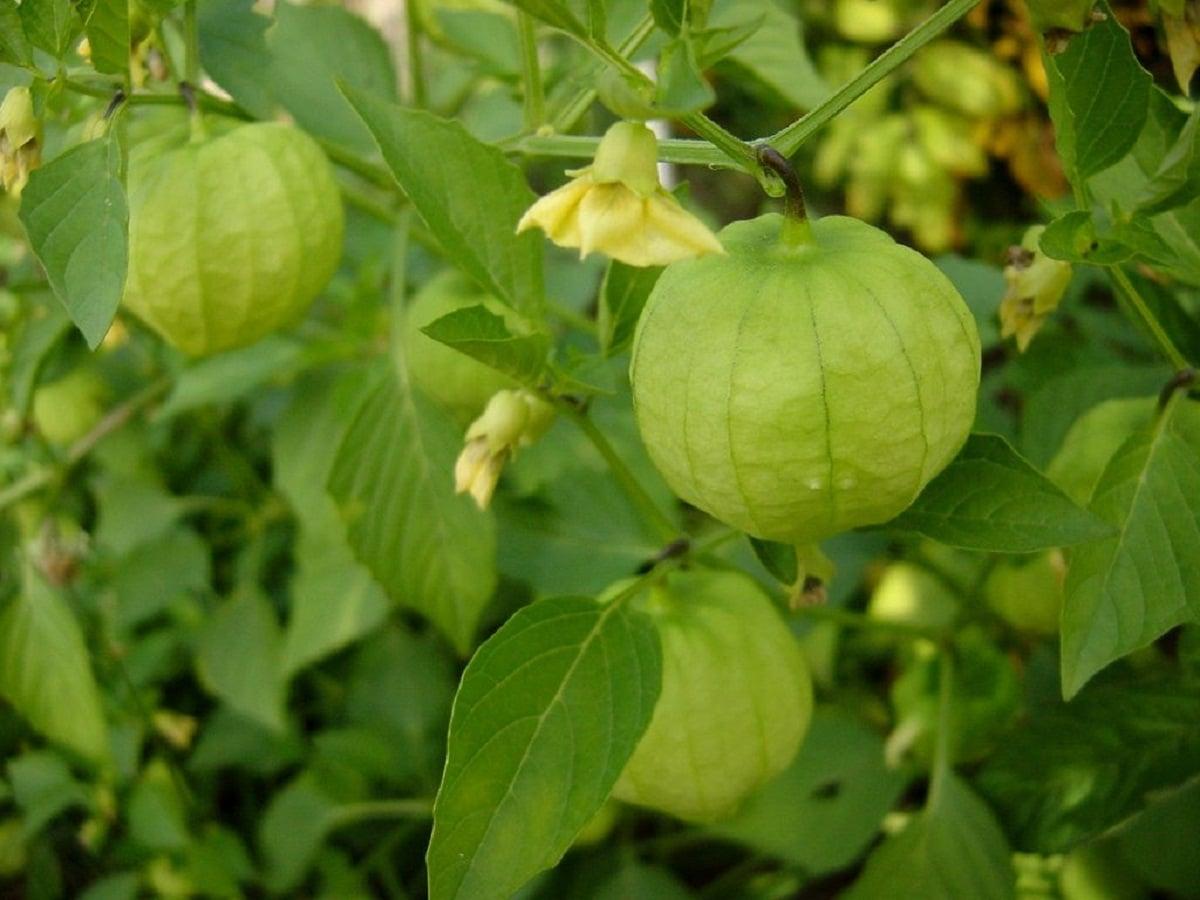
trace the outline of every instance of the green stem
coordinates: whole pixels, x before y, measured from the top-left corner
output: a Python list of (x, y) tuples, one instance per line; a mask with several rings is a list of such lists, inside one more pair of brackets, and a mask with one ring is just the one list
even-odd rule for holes
[(831, 96), (800, 119), (764, 140), (785, 156), (790, 157), (816, 132), (910, 58), (920, 49), (937, 37), (978, 5), (981, 0), (951, 0), (928, 19), (883, 53)]
[(954, 661), (952, 651), (944, 648), (939, 658), (939, 699), (937, 732), (933, 758), (931, 783), (926, 807), (936, 806), (946, 778), (952, 772), (955, 741), (953, 708), (954, 698)]
[(424, 74), (423, 55), (420, 41), (421, 27), (415, 0), (410, 0), (406, 5), (405, 35), (406, 39), (405, 48), (411, 104), (419, 108), (425, 108), (427, 93)]
[[(507, 148), (527, 155), (575, 159), (593, 159), (601, 138), (560, 135), (530, 135), (520, 138)], [(660, 161), (681, 164), (720, 167), (731, 167), (731, 162), (726, 155), (705, 141), (674, 139), (659, 139), (658, 146)]]
[(1107, 270), (1124, 295), (1130, 305), (1138, 315), (1158, 345), (1160, 350), (1175, 369), (1180, 370), (1190, 367), (1188, 361), (1174, 343), (1135, 286), (1126, 274), (1120, 267), (1115, 266)]
[(0, 492), (0, 511), (63, 478), (71, 469), (85, 459), (104, 438), (121, 428), (135, 416), (158, 400), (171, 387), (171, 380), (165, 377), (148, 386), (106, 414), (90, 431), (69, 447), (61, 464), (38, 470), (15, 482)]
[(199, 90), (200, 64), (197, 13), (197, 0), (187, 0), (184, 6), (184, 33), (185, 43), (184, 70), (185, 80), (196, 89)]
[(424, 819), (431, 817), (434, 805), (431, 800), (419, 798), (367, 801), (338, 806), (333, 815), (333, 819), (336, 827), (373, 819), (415, 818)]
[[(697, 112), (681, 116), (679, 121), (700, 136), (726, 156), (739, 168), (751, 173), (766, 185), (774, 180), (765, 175), (756, 155), (755, 149), (703, 114)], [(630, 78), (651, 85), (651, 80), (622, 54), (605, 43), (590, 40), (584, 44), (601, 58)]]
[(524, 127), (530, 131), (536, 131), (545, 123), (545, 99), (539, 58), (535, 23), (531, 15), (522, 10), (518, 12), (518, 20), (522, 67), (522, 81), (524, 93)]
[[(591, 106), (597, 95), (596, 88), (589, 87), (584, 89), (564, 105), (555, 118), (553, 124), (554, 130), (558, 132), (566, 132), (573, 128)], [(654, 32), (655, 25), (652, 17), (648, 13), (639, 22), (627, 38), (618, 46), (617, 51), (623, 58), (629, 58), (639, 50)]]
[(660, 509), (653, 499), (644, 489), (605, 436), (586, 412), (580, 410), (569, 401), (558, 398), (554, 402), (559, 410), (576, 424), (600, 454), (634, 505), (643, 515), (647, 523), (653, 527), (658, 538), (666, 542), (673, 540), (680, 535), (680, 530), (667, 513)]

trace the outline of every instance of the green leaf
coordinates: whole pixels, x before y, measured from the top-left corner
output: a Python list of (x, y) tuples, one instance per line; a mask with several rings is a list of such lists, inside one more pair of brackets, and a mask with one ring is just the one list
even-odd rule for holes
[(1046, 854), (1063, 852), (1110, 829), (1142, 807), (1153, 792), (1181, 783), (1200, 770), (1200, 683), (1180, 677), (1178, 669), (1160, 669), (1136, 673), (1127, 667), (1098, 676), (1068, 705), (1049, 692), (1001, 743), (979, 773), (975, 783), (996, 809), (1018, 850)]
[[(298, 387), (291, 403), (276, 423), (272, 449), (275, 483), (294, 509), (301, 525), (297, 546), (297, 570), (291, 585), (291, 611), (284, 638), (283, 668), (287, 676), (368, 633), (383, 621), (389, 609), (387, 596), (352, 552), (334, 501), (326, 491), (326, 482), (342, 439), (366, 397), (362, 369), (352, 368), (334, 377), (304, 380)], [(314, 433), (322, 436), (322, 440), (312, 440)]]
[(368, 634), (385, 621), (389, 608), (386, 595), (366, 570), (354, 557), (346, 542), (344, 527), (335, 520), (333, 534), (304, 528), (297, 542), (297, 571), (292, 583), (292, 608), (286, 631), (282, 663), (284, 674), (290, 676), (302, 668)]
[(1074, 504), (1064, 493), (1013, 450), (1006, 440), (998, 435), (973, 434), (955, 460), (927, 486), (911, 507), (886, 526), (897, 530), (917, 532), (954, 547), (994, 552), (1027, 553), (1049, 548), (1069, 546), (1105, 537), (1112, 532), (1105, 522)]
[(586, 597), (546, 600), (520, 610), (476, 654), (465, 671), (452, 714), (447, 761), (434, 812), (434, 828), (427, 857), (431, 899), (509, 896), (539, 871), (554, 865), (604, 802), (650, 721), (660, 688), (660, 658), (656, 634), (648, 620), (619, 603), (601, 605)]
[(194, 362), (180, 372), (169, 395), (157, 414), (159, 418), (167, 418), (198, 407), (237, 400), (255, 391), (271, 380), (292, 375), (308, 361), (309, 354), (304, 344), (281, 335), (273, 335), (251, 346), (223, 353)]
[(453, 424), (412, 389), (388, 364), (373, 377), (371, 392), (340, 444), (327, 484), (347, 525), (350, 543), (356, 555), (394, 601), (424, 614), (464, 656), (472, 644), (479, 618), (495, 587), (495, 534), (492, 516), (475, 509), (468, 498), (454, 494), (453, 469), (462, 439)]
[(1113, 364), (1106, 363), (1074, 367), (1045, 381), (1026, 397), (1021, 423), (1022, 453), (1038, 467), (1044, 468), (1051, 463), (1073, 425), (1084, 413), (1105, 400), (1154, 395), (1172, 375), (1166, 366)]
[(1146, 121), (1152, 77), (1141, 66), (1133, 52), (1129, 35), (1106, 4), (1100, 4), (1106, 17), (1072, 38), (1063, 52), (1044, 56), (1051, 89), (1050, 109), (1056, 128), (1059, 153), (1073, 182), (1078, 184), (1121, 160), (1134, 146)]
[(1138, 208), (1142, 213), (1153, 214), (1188, 204), (1200, 195), (1200, 110), (1194, 110), (1177, 140), (1163, 160), (1158, 171), (1146, 187)]
[(818, 709), (795, 761), (780, 777), (749, 798), (737, 816), (712, 828), (714, 833), (796, 865), (815, 877), (847, 867), (865, 851), (879, 832), (883, 819), (910, 781), (908, 774), (886, 766), (883, 738), (841, 709)]
[(24, 27), (24, 31), (30, 43), (52, 55), (56, 60), (63, 58), (71, 42), (78, 33), (80, 25), (75, 9), (70, 0), (24, 0), (19, 7), (20, 17)]
[(969, 897), (973, 900), (1009, 900), (1015, 896), (1015, 875), (1006, 838), (988, 807), (955, 775), (948, 771), (935, 778), (928, 806), (897, 835), (890, 838), (871, 854), (861, 875), (842, 896), (848, 900), (958, 900)]
[(1178, 214), (1174, 212), (1152, 219), (1140, 214), (1128, 220), (1111, 223), (1098, 220), (1098, 216), (1086, 211), (1074, 211), (1059, 218), (1047, 226), (1040, 243), (1044, 252), (1054, 258), (1074, 263), (1108, 267), (1138, 260), (1190, 284), (1200, 284), (1200, 253), (1192, 254), (1182, 242), (1168, 239), (1162, 229), (1172, 221), (1178, 222)]
[(198, 25), (200, 60), (204, 71), (242, 107), (258, 118), (267, 119), (273, 115), (275, 107), (271, 81), (271, 55), (264, 36), (272, 20), (253, 11), (254, 0), (200, 0), (198, 7)]
[(795, 546), (750, 537), (750, 543), (756, 557), (773, 577), (782, 584), (789, 586), (794, 585), (799, 577), (799, 563)]
[(100, 695), (90, 667), (90, 657), (78, 623), (61, 595), (44, 582), (31, 566), (26, 567), (23, 591), (0, 612), (0, 693), (36, 730), (93, 762), (102, 763), (109, 758), (108, 736)]
[(274, 794), (258, 825), (258, 837), (266, 864), (268, 888), (275, 894), (289, 893), (297, 887), (328, 835), (337, 823), (337, 804), (311, 772), (304, 772), (285, 787)]
[(952, 254), (947, 254), (934, 259), (935, 264), (951, 281), (963, 297), (971, 311), (978, 329), (982, 346), (986, 348), (999, 342), (998, 308), (1005, 291), (1005, 283), (1002, 271), (998, 266)]
[(396, 78), (389, 49), (377, 31), (361, 18), (345, 9), (328, 6), (302, 6), (280, 2), (276, 7), (275, 25), (267, 32), (266, 40), (271, 56), (271, 84), (274, 96), (306, 130), (356, 150), (371, 153), (375, 148), (374, 141), (339, 89), (339, 84), (352, 86), (374, 97), (394, 100)]
[(518, 236), (515, 232), (520, 217), (535, 199), (520, 171), (498, 150), (474, 139), (459, 123), (441, 119), (423, 111), (406, 109), (344, 84), (343, 90), (376, 139), (396, 179), (451, 259), (484, 289), (517, 310), (538, 314), (543, 300), (542, 241), (538, 234), (530, 232)]
[(89, 808), (90, 798), (86, 787), (74, 779), (66, 762), (56, 752), (41, 750), (24, 753), (7, 764), (7, 775), (11, 782), (13, 798), (22, 811), (24, 822), (24, 833), (28, 836), (34, 835), (67, 808)]
[(659, 267), (636, 267), (627, 265), (614, 260), (609, 263), (601, 286), (597, 319), (601, 347), (606, 356), (613, 356), (624, 352), (632, 342), (636, 326), (649, 295), (663, 270)]
[(832, 93), (818, 72), (805, 46), (803, 26), (794, 16), (772, 0), (725, 0), (713, 10), (710, 24), (715, 27), (729, 27), (744, 24), (747, 18), (761, 20), (761, 26), (729, 53), (728, 60), (791, 105), (800, 109), (813, 109)]
[(1200, 540), (1200, 405), (1178, 396), (1152, 425), (1133, 435), (1110, 461), (1093, 494), (1090, 510), (1114, 528), (1111, 536), (1074, 549), (1071, 553), (1062, 623), (1062, 685), (1064, 697), (1072, 697), (1096, 672), (1115, 660), (1146, 645), (1180, 623), (1200, 621)]
[(650, 11), (655, 23), (658, 27), (672, 36), (678, 36), (684, 27), (686, 15), (687, 0), (650, 0)]
[(85, 14), (84, 28), (90, 47), (91, 62), (98, 72), (125, 76), (129, 70), (131, 46), (129, 8), (129, 0), (90, 0), (90, 5)]
[(179, 600), (191, 594), (206, 591), (210, 585), (210, 562), (208, 546), (192, 530), (176, 526), (159, 537), (139, 544), (121, 558), (111, 581), (113, 596), (113, 623), (122, 634), (130, 634), (140, 625), (169, 609)]
[(691, 42), (685, 38), (676, 38), (665, 45), (659, 57), (656, 107), (664, 112), (677, 115), (702, 110), (712, 105), (716, 100), (716, 94), (701, 72)]
[(55, 349), (71, 327), (71, 322), (59, 305), (53, 301), (40, 309), (46, 314), (30, 316), (18, 333), (12, 351), (12, 360), (8, 374), (11, 392), (12, 406), (23, 415), (27, 413), (41, 371)]
[(492, 313), (483, 304), (458, 309), (437, 319), (421, 329), (424, 334), (501, 372), (530, 387), (538, 386), (545, 372), (551, 340), (544, 334), (515, 335), (510, 332), (503, 316)]
[(51, 286), (92, 349), (96, 348), (109, 327), (122, 297), (127, 265), (128, 211), (121, 179), (121, 153), (117, 141), (110, 138), (81, 144), (32, 173), (22, 196), (20, 215), (34, 253), (44, 268)]
[(15, 0), (0, 0), (0, 62), (26, 67), (32, 66), (32, 56), (31, 49), (22, 24), (20, 10)]
[(277, 733), (282, 732), (285, 726), (284, 704), (286, 687), (281, 665), (281, 635), (271, 604), (257, 589), (243, 588), (214, 612), (205, 622), (199, 637), (196, 662), (200, 680), (208, 690), (234, 710)]
[(588, 38), (589, 30), (575, 14), (568, 5), (560, 0), (509, 0), (513, 5), (545, 23), (580, 38)]

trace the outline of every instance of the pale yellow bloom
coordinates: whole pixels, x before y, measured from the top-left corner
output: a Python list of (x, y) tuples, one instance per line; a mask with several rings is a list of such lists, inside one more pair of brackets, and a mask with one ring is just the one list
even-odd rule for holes
[(39, 124), (33, 110), (32, 97), (28, 88), (16, 87), (9, 90), (0, 106), (0, 185), (15, 196), (19, 196), (28, 180), (29, 173), (41, 165), (41, 145)]
[(1053, 259), (1044, 254), (1040, 247), (1040, 239), (1045, 227), (1036, 225), (1027, 232), (1020, 248), (1014, 248), (1013, 256), (1004, 273), (1008, 289), (1000, 307), (1001, 333), (1004, 338), (1015, 336), (1019, 350), (1024, 352), (1051, 314), (1056, 310), (1070, 283), (1073, 271), (1069, 263)]
[(455, 493), (469, 493), (480, 509), (487, 509), (504, 466), (519, 448), (529, 446), (542, 436), (553, 421), (553, 407), (527, 390), (502, 390), (493, 395), (484, 411), (467, 429), (464, 446), (455, 464)]
[(642, 124), (619, 122), (603, 137), (592, 167), (569, 172), (573, 180), (535, 202), (517, 224), (519, 233), (538, 226), (556, 245), (579, 249), (582, 259), (596, 251), (633, 266), (663, 266), (677, 261), (724, 251), (716, 237), (700, 220), (688, 212), (659, 183), (657, 173), (657, 140), (651, 131)]

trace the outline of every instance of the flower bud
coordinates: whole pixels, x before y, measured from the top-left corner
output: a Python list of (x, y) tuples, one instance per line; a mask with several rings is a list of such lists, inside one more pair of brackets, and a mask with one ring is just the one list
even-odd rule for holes
[(7, 191), (19, 196), (28, 179), (29, 173), (41, 165), (40, 124), (34, 113), (31, 93), (27, 87), (16, 87), (9, 90), (0, 106), (0, 182)]
[(466, 431), (464, 446), (456, 462), (455, 471), (456, 492), (470, 494), (481, 510), (487, 508), (505, 464), (519, 448), (530, 446), (542, 436), (553, 421), (554, 411), (552, 405), (526, 390), (501, 390), (494, 395), (483, 412)]
[(1056, 310), (1070, 283), (1073, 271), (1070, 264), (1045, 256), (1040, 247), (1040, 239), (1045, 226), (1035, 226), (1027, 232), (1020, 247), (1013, 249), (1009, 264), (1004, 273), (1008, 288), (1000, 307), (1002, 337), (1016, 336), (1019, 350), (1024, 352), (1047, 318)]

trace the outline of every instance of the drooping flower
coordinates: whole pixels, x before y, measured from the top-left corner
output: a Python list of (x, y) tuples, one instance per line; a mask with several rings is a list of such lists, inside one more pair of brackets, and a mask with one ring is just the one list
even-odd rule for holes
[(492, 397), (484, 411), (469, 427), (464, 438), (464, 446), (454, 466), (456, 493), (469, 493), (480, 509), (487, 509), (504, 466), (519, 448), (530, 446), (543, 435), (553, 421), (554, 411), (551, 405), (527, 390), (501, 390)]
[(27, 87), (15, 87), (9, 90), (0, 106), (0, 183), (7, 192), (19, 197), (28, 179), (29, 173), (41, 165), (41, 144), (39, 123), (34, 113), (31, 93)]
[(1004, 272), (1007, 290), (1000, 307), (1001, 333), (1004, 338), (1015, 336), (1019, 350), (1023, 353), (1049, 316), (1056, 310), (1070, 283), (1073, 272), (1071, 264), (1048, 257), (1041, 249), (1040, 240), (1045, 226), (1035, 226), (1027, 232), (1020, 247), (1013, 248), (1009, 263)]
[(519, 233), (535, 227), (541, 228), (553, 242), (561, 246), (580, 249), (581, 259), (596, 251), (632, 266), (663, 266), (681, 260), (724, 251), (715, 235), (660, 185), (657, 172), (657, 139), (645, 125), (631, 122), (617, 122), (603, 137), (591, 167), (567, 172), (573, 180), (535, 202), (517, 224)]

